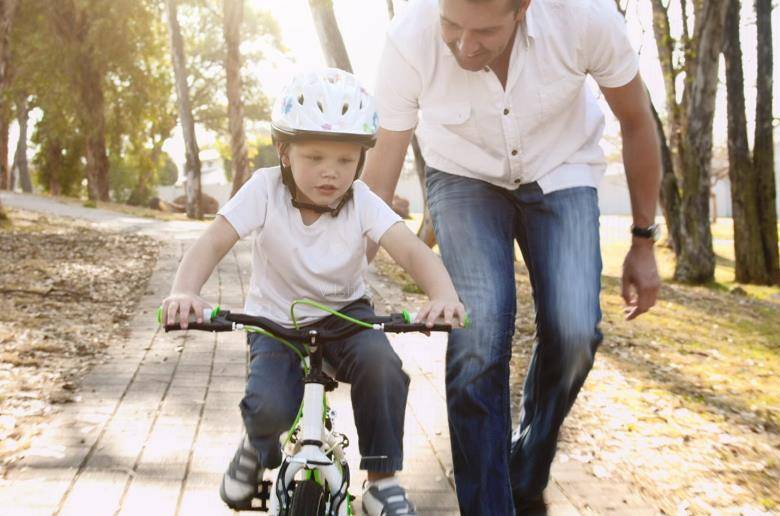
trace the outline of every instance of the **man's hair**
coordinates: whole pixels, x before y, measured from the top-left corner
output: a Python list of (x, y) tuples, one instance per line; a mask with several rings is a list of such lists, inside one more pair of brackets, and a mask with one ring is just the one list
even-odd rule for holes
[[(526, 4), (530, 0), (508, 0), (511, 6), (513, 11), (517, 11)], [(466, 0), (473, 3), (485, 3), (490, 2), (495, 0)]]

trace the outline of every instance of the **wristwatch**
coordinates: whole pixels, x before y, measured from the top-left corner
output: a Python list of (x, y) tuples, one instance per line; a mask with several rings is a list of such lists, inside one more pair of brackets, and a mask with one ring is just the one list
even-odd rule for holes
[(632, 224), (631, 229), (631, 234), (635, 237), (643, 238), (648, 239), (655, 241), (657, 237), (658, 231), (658, 224), (653, 224), (647, 227), (640, 227)]

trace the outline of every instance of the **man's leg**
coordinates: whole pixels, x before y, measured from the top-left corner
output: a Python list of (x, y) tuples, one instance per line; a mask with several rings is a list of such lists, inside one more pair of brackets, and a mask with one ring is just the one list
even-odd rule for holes
[(483, 182), (429, 169), (427, 181), (429, 205), (444, 264), (452, 277), (456, 289), (472, 320), (471, 328), (453, 331), (448, 344), (446, 372), (448, 415), (456, 485), (461, 514), (498, 516), (513, 514), (508, 468), (511, 423), (509, 409), (509, 363), (516, 305), (516, 292), (514, 278), (514, 242), (513, 224), (515, 207), (507, 192)]
[(555, 452), (559, 429), (592, 366), (596, 349), (602, 338), (598, 326), (601, 316), (599, 301), (601, 266), (599, 242), (599, 214), (596, 189), (585, 187), (571, 188), (544, 195), (534, 182), (515, 191), (515, 197), (520, 207), (517, 218), (517, 237), (530, 274), (537, 314), (537, 339), (526, 380), (520, 425), (513, 439), (510, 466), (513, 493), (517, 499), (532, 499), (540, 496), (548, 481), (550, 468)]

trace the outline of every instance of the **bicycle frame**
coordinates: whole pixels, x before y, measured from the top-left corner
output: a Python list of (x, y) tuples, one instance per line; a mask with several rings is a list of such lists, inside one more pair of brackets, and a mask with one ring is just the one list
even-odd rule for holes
[[(202, 323), (190, 322), (187, 329), (215, 332), (243, 330), (265, 334), (282, 342), (299, 354), (305, 363), (304, 393), (299, 415), (282, 443), (283, 458), (273, 492), (268, 494), (271, 499), (270, 511), (279, 514), (289, 514), (296, 484), (295, 476), (304, 471), (309, 479), (312, 475), (328, 490), (327, 514), (331, 516), (346, 516), (354, 514), (351, 507), (351, 496), (348, 491), (350, 479), (348, 464), (344, 452), (349, 443), (347, 438), (333, 430), (332, 417), (326, 402), (326, 393), (335, 389), (338, 383), (323, 371), (323, 344), (348, 337), (366, 329), (397, 333), (408, 332), (451, 331), (451, 325), (437, 324), (430, 328), (421, 323), (413, 323), (414, 316), (406, 311), (388, 316), (376, 316), (362, 322), (311, 301), (300, 300), (293, 303), (308, 303), (350, 321), (353, 325), (340, 329), (287, 328), (264, 318), (225, 311), (218, 308), (204, 311)], [(305, 345), (309, 355), (304, 357), (291, 342)], [(180, 330), (180, 324), (165, 325), (165, 331)], [(158, 322), (162, 323), (161, 307), (157, 314)], [(261, 510), (266, 508), (263, 497)], [(467, 318), (465, 326), (470, 325)]]
[[(276, 497), (271, 504), (271, 512), (284, 513), (290, 509), (295, 477), (302, 470), (315, 475), (318, 471), (330, 493), (330, 501), (327, 514), (335, 516), (345, 516), (353, 514), (349, 492), (349, 470), (343, 449), (349, 444), (345, 437), (328, 428), (328, 423), (333, 421), (326, 402), (326, 392), (335, 389), (337, 382), (329, 377), (322, 369), (322, 347), (316, 342), (317, 332), (313, 330), (309, 347), (310, 355), (306, 359), (309, 363), (309, 372), (304, 379), (304, 392), (301, 410), (300, 425), (293, 427), (285, 440), (296, 439), (292, 453), (282, 450), (285, 454), (272, 495)], [(295, 432), (300, 433), (300, 437), (294, 437)]]

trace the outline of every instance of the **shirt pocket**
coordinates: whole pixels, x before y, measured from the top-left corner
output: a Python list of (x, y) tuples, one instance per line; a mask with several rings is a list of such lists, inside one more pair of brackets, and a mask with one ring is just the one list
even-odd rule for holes
[(434, 106), (421, 109), (422, 117), (423, 122), (435, 131), (444, 129), (443, 130), (477, 145), (482, 145), (481, 132), (477, 124), (477, 120), (473, 113), (471, 103), (466, 101), (460, 101), (438, 106)]

